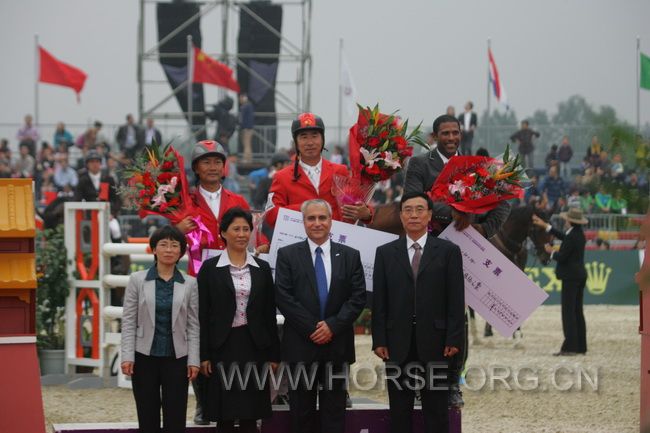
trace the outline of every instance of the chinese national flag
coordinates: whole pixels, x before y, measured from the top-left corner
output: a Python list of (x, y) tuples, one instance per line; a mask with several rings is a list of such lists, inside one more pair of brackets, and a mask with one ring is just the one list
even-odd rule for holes
[(240, 86), (233, 76), (233, 70), (226, 65), (208, 56), (198, 48), (194, 46), (194, 64), (193, 83), (201, 83), (212, 84), (230, 89), (236, 92), (240, 92)]
[(46, 50), (39, 46), (40, 69), (39, 78), (39, 82), (54, 84), (72, 88), (76, 93), (79, 101), (79, 94), (83, 88), (87, 76), (85, 72), (75, 67), (60, 61), (53, 56)]

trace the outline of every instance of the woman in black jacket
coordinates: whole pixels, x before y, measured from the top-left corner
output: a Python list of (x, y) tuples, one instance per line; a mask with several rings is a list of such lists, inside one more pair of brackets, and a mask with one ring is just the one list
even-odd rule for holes
[[(199, 289), (199, 304), (201, 372), (209, 378), (206, 400), (203, 404), (205, 419), (218, 422), (217, 432), (235, 432), (234, 423), (239, 419), (239, 433), (257, 433), (256, 419), (270, 418), (272, 413), (270, 398), (268, 368), (276, 369), (279, 361), (279, 341), (277, 331), (274, 286), (269, 263), (254, 257), (247, 251), (253, 226), (251, 213), (238, 207), (228, 209), (220, 221), (220, 233), (226, 244), (226, 248), (222, 254), (204, 262), (197, 277)], [(239, 369), (242, 379), (249, 379), (245, 386), (240, 385), (235, 369)], [(263, 383), (258, 383), (256, 377), (268, 379)]]

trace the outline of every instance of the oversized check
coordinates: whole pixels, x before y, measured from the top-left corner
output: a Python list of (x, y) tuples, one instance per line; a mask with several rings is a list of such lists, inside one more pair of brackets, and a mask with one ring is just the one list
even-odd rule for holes
[[(330, 235), (330, 239), (335, 242), (347, 245), (358, 250), (364, 270), (367, 291), (372, 291), (372, 280), (376, 248), (398, 238), (397, 235), (337, 221), (333, 221)], [(305, 240), (306, 236), (304, 229), (302, 213), (284, 208), (280, 208), (278, 215), (269, 253), (269, 263), (274, 270), (278, 251), (281, 247)]]
[(517, 267), (511, 262), (495, 247), (471, 226), (459, 233), (451, 224), (438, 236), (454, 243), (459, 246), (462, 253), (466, 303), (476, 311), (504, 336), (509, 337), (532, 313), (539, 306), (548, 298), (548, 294), (533, 282)]

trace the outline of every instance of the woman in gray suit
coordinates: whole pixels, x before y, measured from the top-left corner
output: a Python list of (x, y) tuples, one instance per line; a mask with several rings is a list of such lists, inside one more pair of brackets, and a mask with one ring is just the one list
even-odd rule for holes
[(176, 265), (186, 250), (185, 236), (174, 226), (165, 226), (153, 232), (149, 242), (156, 262), (150, 269), (133, 273), (126, 287), (122, 321), (121, 366), (123, 374), (131, 376), (139, 423), (139, 431), (143, 433), (160, 432), (160, 408), (163, 414), (163, 431), (167, 433), (185, 432), (188, 380), (194, 380), (199, 372), (200, 360), (199, 354), (200, 336), (198, 314), (198, 292), (195, 278), (181, 274)]

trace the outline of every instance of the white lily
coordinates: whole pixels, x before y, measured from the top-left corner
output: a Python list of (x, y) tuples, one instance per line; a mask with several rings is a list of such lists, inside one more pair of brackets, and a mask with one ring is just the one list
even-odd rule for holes
[(379, 152), (374, 149), (371, 151), (366, 150), (368, 149), (362, 148), (361, 147), (360, 151), (363, 156), (365, 161), (368, 165), (369, 168), (373, 166), (379, 158)]
[(399, 160), (395, 160), (394, 161), (392, 152), (386, 152), (385, 155), (384, 161), (386, 166), (391, 167), (389, 168), (396, 169), (401, 168), (401, 164), (400, 164)]

